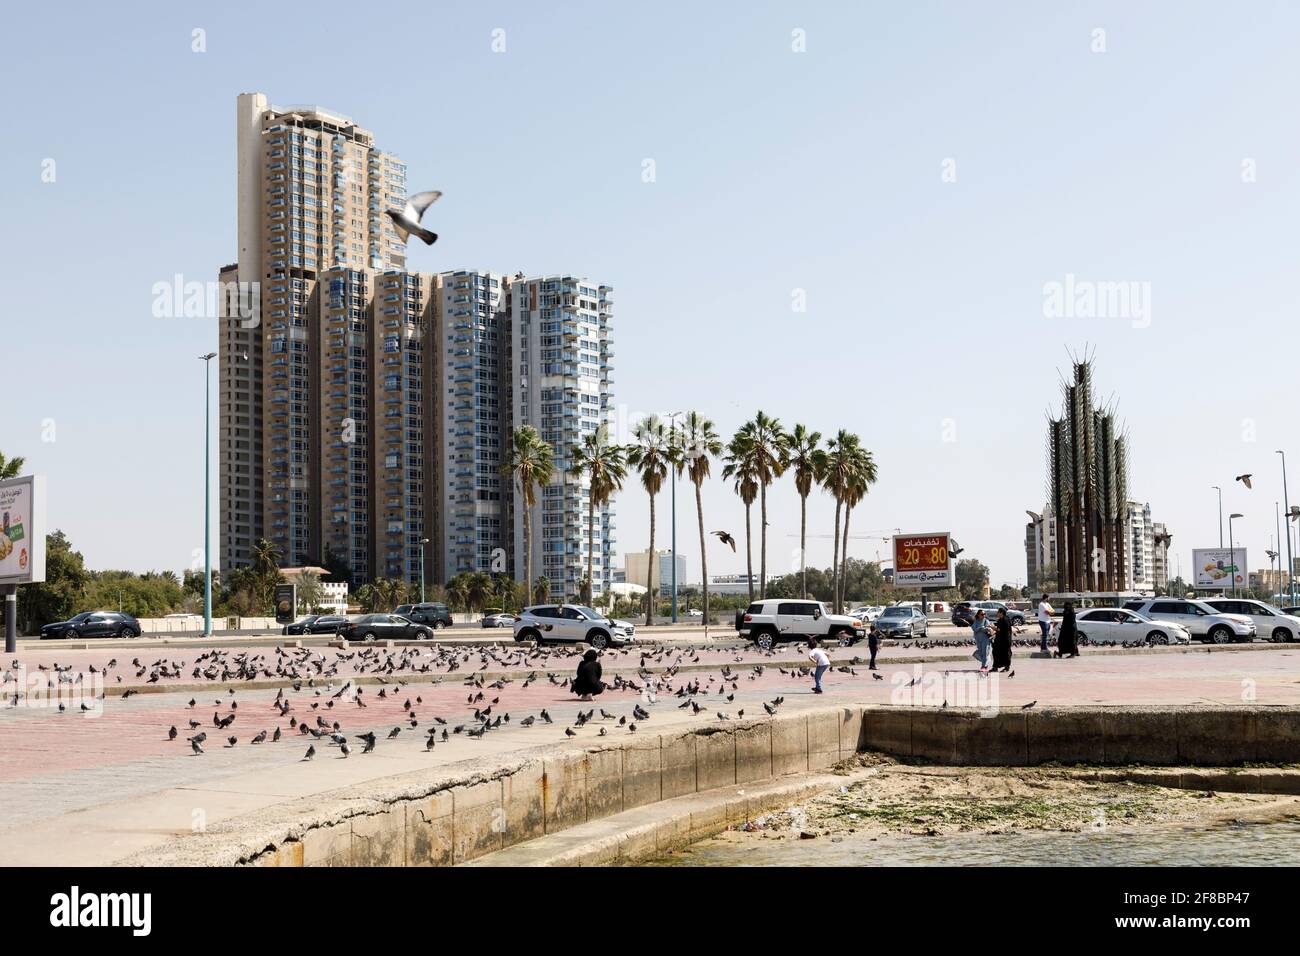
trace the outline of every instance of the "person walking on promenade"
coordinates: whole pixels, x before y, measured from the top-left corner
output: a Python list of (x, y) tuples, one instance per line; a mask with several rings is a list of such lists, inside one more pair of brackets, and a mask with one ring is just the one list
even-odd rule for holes
[(821, 684), (822, 676), (830, 668), (830, 660), (828, 656), (818, 645), (816, 639), (810, 639), (808, 656), (814, 667), (814, 685), (813, 692), (819, 694), (824, 693)]
[(977, 648), (972, 656), (980, 663), (980, 673), (987, 675), (990, 644), (989, 626), (984, 609), (980, 609), (976, 614), (971, 626)]
[(992, 669), (995, 673), (999, 670), (1010, 671), (1012, 652), (1012, 626), (1011, 621), (1004, 608), (999, 608), (995, 624), (995, 635), (992, 647)]
[(1074, 608), (1072, 601), (1065, 601), (1063, 617), (1058, 633), (1056, 657), (1078, 657), (1077, 626)]
[(876, 670), (876, 658), (878, 653), (880, 640), (880, 634), (874, 623), (870, 625), (868, 637), (868, 643), (870, 654), (869, 670)]
[(594, 649), (589, 649), (584, 655), (582, 660), (578, 665), (576, 675), (571, 685), (571, 691), (580, 695), (580, 701), (591, 701), (593, 696), (601, 694), (606, 687), (602, 679), (602, 669), (598, 659), (598, 652)]
[(1037, 618), (1041, 632), (1041, 650), (1044, 654), (1049, 651), (1048, 639), (1051, 626), (1051, 617), (1054, 612), (1048, 600), (1047, 594), (1043, 594), (1038, 605)]

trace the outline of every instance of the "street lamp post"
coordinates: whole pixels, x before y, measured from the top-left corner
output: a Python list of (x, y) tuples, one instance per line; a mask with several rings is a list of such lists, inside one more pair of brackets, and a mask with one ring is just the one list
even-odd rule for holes
[(421, 603), (425, 603), (425, 573), (424, 569), (425, 555), (425, 550), (430, 541), (427, 537), (420, 539), (420, 560), (419, 564), (420, 572), (420, 599)]
[(1219, 547), (1223, 548), (1223, 524), (1222, 501), (1222, 492), (1220, 486), (1212, 486), (1212, 489), (1218, 492), (1219, 535)]
[(1232, 569), (1233, 597), (1237, 597), (1237, 573), (1238, 569), (1235, 554), (1235, 539), (1232, 525), (1233, 519), (1245, 517), (1239, 513), (1233, 513), (1229, 515), (1229, 536), (1230, 564)]
[[(1294, 565), (1292, 553), (1290, 526), (1288, 523), (1287, 544), (1287, 580), (1288, 584), (1287, 591), (1289, 600), (1294, 600)], [(1283, 487), (1284, 494), (1283, 507), (1288, 513), (1288, 520), (1290, 521), (1290, 510), (1287, 483), (1285, 454), (1282, 449), (1275, 452), (1280, 455), (1282, 459)]]
[(211, 637), (213, 633), (212, 616), (210, 527), (210, 361), (217, 356), (217, 352), (209, 352), (199, 358), (205, 365), (204, 491), (204, 637)]
[[(1277, 536), (1276, 541), (1274, 546), (1278, 553), (1277, 555), (1278, 573), (1275, 580), (1276, 594), (1281, 594), (1281, 555), (1282, 549), (1279, 504), (1275, 500), (1275, 519)], [(1289, 538), (1289, 524), (1288, 526), (1288, 540)]]

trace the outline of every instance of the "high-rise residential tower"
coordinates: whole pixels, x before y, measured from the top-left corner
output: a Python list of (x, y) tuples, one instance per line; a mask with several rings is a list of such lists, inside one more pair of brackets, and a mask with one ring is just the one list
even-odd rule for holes
[[(513, 483), (501, 472), (514, 424), (533, 424), (556, 451), (557, 479), (543, 491), (534, 519), (535, 567), (559, 597), (578, 594), (586, 565), (587, 481), (566, 472), (574, 446), (609, 418), (612, 292), (609, 288), (575, 277), (526, 278), (473, 269), (418, 275), (406, 270), (405, 246), (384, 213), (405, 204), (405, 167), (347, 117), (318, 107), (272, 107), (261, 93), (238, 97), (238, 262), (219, 271), (233, 295), (255, 284), (254, 304), (221, 299), (221, 567), (248, 566), (260, 538), (269, 540), (283, 566), (341, 561), (356, 584), (388, 577), (410, 584), (442, 583), (464, 571), (521, 576), (524, 566)], [(610, 584), (614, 524), (609, 505), (596, 509), (595, 592)]]
[[(568, 474), (573, 453), (584, 437), (608, 422), (612, 411), (613, 358), (612, 335), (613, 289), (583, 278), (569, 276), (517, 277), (510, 283), (511, 355), (514, 374), (513, 427), (532, 425), (555, 451), (556, 481), (542, 489), (532, 516), (533, 574), (547, 577), (552, 594), (578, 595), (586, 572), (589, 480)], [(612, 509), (608, 504), (596, 508), (592, 593), (601, 594), (611, 584), (615, 531)], [(522, 530), (523, 508), (512, 508), (516, 575), (525, 567)]]
[[(404, 205), (406, 190), (404, 164), (375, 147), (372, 134), (344, 116), (318, 107), (273, 107), (262, 93), (240, 94), (237, 103), (239, 281), (259, 284), (260, 308), (254, 336), (231, 321), (223, 321), (222, 363), (249, 362), (249, 375), (222, 368), (222, 405), (252, 407), (260, 400), (260, 421), (251, 427), (249, 441), (261, 444), (262, 485), (240, 485), (234, 459), (222, 463), (222, 560), (232, 565), (248, 564), (250, 541), (266, 536), (289, 565), (319, 559), (324, 545), (323, 515), (333, 521), (338, 492), (342, 489), (348, 514), (365, 511), (363, 480), (351, 483), (352, 455), (339, 486), (340, 472), (321, 470), (340, 468), (335, 425), (341, 426), (343, 406), (364, 412), (369, 400), (358, 381), (347, 382), (343, 399), (337, 394), (338, 353), (327, 351), (328, 332), (342, 331), (345, 350), (369, 348), (370, 326), (364, 285), (368, 272), (405, 269), (405, 248), (383, 212)], [(334, 278), (353, 276), (346, 293), (345, 325), (317, 287), (326, 270), (346, 270)], [(356, 561), (358, 533), (330, 535)], [(261, 524), (242, 517), (260, 506)], [(321, 497), (326, 488), (332, 492), (327, 507)]]

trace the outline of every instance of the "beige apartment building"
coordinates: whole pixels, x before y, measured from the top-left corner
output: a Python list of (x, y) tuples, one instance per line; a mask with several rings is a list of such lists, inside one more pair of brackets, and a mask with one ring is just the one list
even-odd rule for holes
[[(537, 426), (556, 451), (557, 480), (542, 491), (534, 517), (535, 573), (549, 577), (553, 594), (575, 594), (586, 564), (586, 482), (566, 472), (574, 445), (609, 418), (612, 288), (572, 276), (525, 277), (472, 269), (420, 275), (406, 271), (405, 247), (383, 213), (406, 203), (404, 164), (376, 147), (372, 134), (341, 115), (318, 107), (273, 107), (261, 93), (238, 96), (238, 262), (219, 271), (221, 282), (255, 284), (260, 294), (254, 315), (223, 298), (220, 350), (220, 565), (225, 569), (251, 564), (253, 549), (263, 537), (277, 549), (281, 566), (320, 564), (333, 556), (345, 561), (357, 583), (384, 577), (441, 584), (462, 571), (513, 574), (522, 564), (512, 481), (501, 473), (515, 419)], [(596, 593), (609, 584), (613, 551), (613, 514), (608, 506), (597, 509)]]

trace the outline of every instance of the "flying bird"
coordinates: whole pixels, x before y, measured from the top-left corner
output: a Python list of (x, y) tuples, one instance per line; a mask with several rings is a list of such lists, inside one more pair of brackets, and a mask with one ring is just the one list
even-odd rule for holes
[(711, 533), (720, 539), (721, 542), (730, 546), (734, 553), (736, 549), (736, 541), (732, 535), (725, 531), (715, 531)]
[(1247, 489), (1252, 489), (1251, 479), (1253, 474), (1244, 474), (1235, 477), (1235, 480), (1242, 482)]
[(437, 190), (418, 193), (408, 198), (404, 208), (400, 213), (394, 210), (387, 210), (386, 214), (393, 222), (404, 243), (413, 235), (417, 236), (428, 245), (432, 245), (438, 238), (437, 234), (422, 227), (420, 222), (424, 213), (442, 194)]

